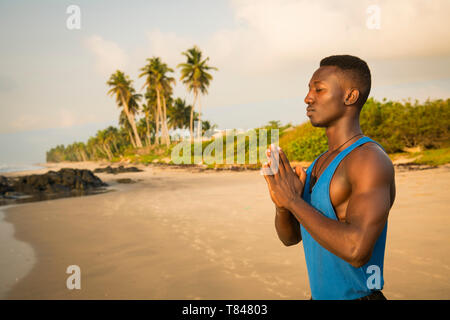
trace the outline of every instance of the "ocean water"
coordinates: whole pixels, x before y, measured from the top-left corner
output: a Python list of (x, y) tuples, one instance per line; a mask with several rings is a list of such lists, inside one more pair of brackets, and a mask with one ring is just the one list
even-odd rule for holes
[(15, 231), (14, 225), (4, 220), (5, 215), (3, 211), (13, 206), (8, 206), (0, 208), (0, 255), (2, 258), (0, 261), (0, 301), (6, 298), (9, 291), (24, 277), (31, 271), (37, 260), (35, 251), (28, 243), (18, 240), (14, 237)]
[(0, 173), (5, 172), (15, 172), (20, 171), (35, 170), (45, 168), (43, 167), (38, 165), (32, 164), (8, 164), (0, 163)]

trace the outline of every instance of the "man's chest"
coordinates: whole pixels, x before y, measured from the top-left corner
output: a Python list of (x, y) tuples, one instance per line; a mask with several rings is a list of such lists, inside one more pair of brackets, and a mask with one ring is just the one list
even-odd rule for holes
[(330, 199), (339, 221), (345, 221), (348, 202), (349, 201), (352, 189), (347, 177), (345, 170), (345, 163), (343, 160), (336, 169), (331, 179), (329, 193)]

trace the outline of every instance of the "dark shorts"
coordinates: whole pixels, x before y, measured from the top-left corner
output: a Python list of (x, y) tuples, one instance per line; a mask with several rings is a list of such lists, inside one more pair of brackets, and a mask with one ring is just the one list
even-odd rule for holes
[[(374, 291), (369, 295), (356, 299), (353, 300), (387, 300), (386, 298), (381, 291), (377, 290), (375, 291)], [(313, 300), (311, 296), (310, 300)]]
[(370, 295), (356, 299), (354, 300), (387, 300), (386, 298), (381, 291), (377, 290), (378, 291), (373, 291)]

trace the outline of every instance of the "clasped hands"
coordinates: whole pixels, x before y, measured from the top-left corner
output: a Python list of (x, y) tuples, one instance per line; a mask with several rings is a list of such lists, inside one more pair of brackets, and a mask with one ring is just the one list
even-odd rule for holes
[(302, 167), (298, 166), (293, 169), (290, 164), (284, 152), (278, 147), (272, 144), (266, 152), (268, 162), (263, 165), (261, 171), (268, 185), (269, 192), (272, 200), (278, 208), (289, 210), (294, 201), (302, 197), (304, 186), (306, 179), (306, 173)]

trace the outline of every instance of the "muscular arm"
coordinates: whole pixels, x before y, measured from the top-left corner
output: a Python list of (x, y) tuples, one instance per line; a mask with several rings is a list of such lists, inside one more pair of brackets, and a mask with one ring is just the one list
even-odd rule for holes
[(290, 246), (294, 245), (298, 243), (302, 240), (301, 235), (300, 229), (300, 225), (298, 221), (293, 214), (284, 208), (280, 208), (276, 206), (275, 225), (276, 230), (279, 238), (285, 246)]
[(348, 178), (352, 187), (352, 191), (347, 208), (345, 222), (334, 220), (326, 217), (300, 198), (291, 201), (287, 208), (319, 244), (355, 267), (359, 267), (367, 263), (371, 256), (376, 241), (383, 229), (386, 222), (391, 205), (390, 192), (390, 186), (394, 178), (394, 171), (392, 163), (386, 155), (380, 151), (376, 151), (372, 148), (359, 153), (353, 157), (347, 172)]

